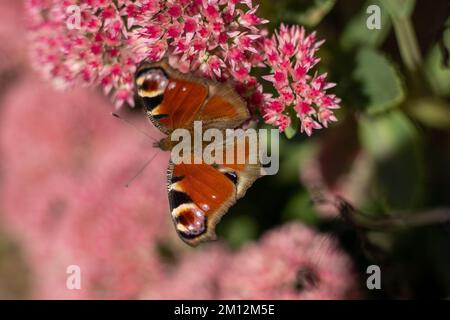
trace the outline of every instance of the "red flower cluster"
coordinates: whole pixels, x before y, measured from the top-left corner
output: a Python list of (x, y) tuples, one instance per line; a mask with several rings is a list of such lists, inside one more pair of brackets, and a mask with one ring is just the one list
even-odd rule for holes
[[(317, 42), (314, 33), (306, 37), (304, 30), (297, 26), (289, 27), (283, 26), (270, 38), (262, 27), (267, 21), (256, 15), (257, 8), (251, 0), (119, 0), (115, 1), (101, 0), (27, 0), (27, 8), (35, 64), (52, 80), (64, 86), (80, 81), (89, 84), (101, 84), (106, 94), (113, 90), (117, 107), (126, 102), (133, 106), (133, 75), (137, 65), (143, 60), (158, 61), (167, 56), (171, 65), (183, 72), (190, 72), (221, 81), (231, 79), (236, 82), (237, 90), (248, 102), (250, 108), (259, 108), (265, 122), (276, 126), (283, 132), (292, 120), (288, 115), (291, 109), (296, 112), (301, 122), (301, 130), (310, 135), (313, 130), (327, 125), (330, 121), (336, 121), (332, 109), (338, 107), (339, 99), (324, 92), (333, 85), (326, 82), (325, 75), (308, 75), (318, 61), (315, 54), (321, 42)], [(273, 83), (279, 96), (273, 97), (264, 93), (262, 79), (252, 76), (252, 70), (267, 66), (272, 72), (264, 78)]]
[(315, 33), (306, 36), (304, 29), (297, 26), (289, 27), (282, 25), (279, 31), (271, 38), (265, 39), (266, 64), (272, 68), (272, 74), (263, 78), (272, 82), (278, 94), (276, 98), (270, 98), (263, 109), (263, 117), (266, 122), (278, 126), (282, 132), (290, 124), (289, 109), (294, 109), (301, 123), (301, 132), (306, 132), (308, 136), (312, 135), (312, 130), (321, 128), (319, 122), (326, 128), (329, 122), (338, 121), (331, 110), (339, 107), (340, 99), (331, 94), (327, 94), (326, 90), (335, 86), (335, 84), (326, 82), (326, 74), (310, 76), (308, 72), (321, 60), (314, 55), (323, 41), (316, 41)]

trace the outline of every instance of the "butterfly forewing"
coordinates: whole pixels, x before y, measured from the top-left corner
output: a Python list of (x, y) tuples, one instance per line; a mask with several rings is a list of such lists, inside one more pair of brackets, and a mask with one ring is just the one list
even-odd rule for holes
[(138, 95), (142, 100), (150, 119), (160, 130), (167, 134), (178, 128), (191, 128), (194, 120), (202, 121), (205, 128), (234, 128), (240, 125), (250, 117), (244, 101), (229, 84), (221, 84), (186, 75), (172, 69), (164, 61), (156, 64), (143, 64), (136, 73), (136, 85)]

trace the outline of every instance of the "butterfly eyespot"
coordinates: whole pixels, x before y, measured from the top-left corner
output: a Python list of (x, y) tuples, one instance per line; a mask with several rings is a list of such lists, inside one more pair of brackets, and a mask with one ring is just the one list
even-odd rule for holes
[(143, 97), (154, 97), (163, 94), (165, 90), (169, 83), (169, 80), (164, 71), (158, 68), (152, 68), (142, 71), (138, 76), (136, 81), (138, 88), (138, 93)]
[(198, 236), (206, 231), (206, 218), (204, 212), (196, 207), (190, 207), (185, 210), (181, 211), (176, 218), (177, 222), (177, 229), (179, 233), (183, 235), (183, 237), (188, 238), (192, 238)]
[(236, 185), (238, 182), (238, 176), (235, 172), (229, 171), (231, 172), (224, 172), (224, 175), (229, 179)]

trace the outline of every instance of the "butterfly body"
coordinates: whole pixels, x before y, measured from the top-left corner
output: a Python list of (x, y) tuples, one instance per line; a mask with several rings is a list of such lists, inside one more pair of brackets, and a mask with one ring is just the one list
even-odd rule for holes
[[(135, 77), (137, 92), (152, 123), (167, 136), (155, 144), (164, 151), (171, 151), (178, 142), (172, 141), (171, 134), (177, 129), (186, 129), (194, 137), (194, 122), (202, 122), (202, 133), (209, 129), (216, 129), (223, 133), (228, 129), (238, 128), (250, 117), (245, 103), (230, 84), (222, 84), (183, 74), (171, 68), (164, 62), (152, 64), (144, 63), (138, 69)], [(199, 154), (193, 152), (188, 158), (199, 161), (175, 164), (171, 159), (168, 168), (168, 198), (173, 221), (179, 235), (183, 241), (194, 246), (204, 241), (215, 239), (215, 227), (221, 218), (236, 201), (243, 196), (250, 185), (260, 176), (260, 163), (238, 162), (228, 159), (222, 163), (206, 163)], [(234, 142), (245, 151), (245, 159), (249, 159), (250, 151), (247, 139), (238, 137)], [(225, 154), (226, 142), (214, 152)]]

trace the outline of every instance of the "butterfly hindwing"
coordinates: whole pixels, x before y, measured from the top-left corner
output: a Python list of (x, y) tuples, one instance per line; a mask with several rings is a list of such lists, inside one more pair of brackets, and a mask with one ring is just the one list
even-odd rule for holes
[[(225, 161), (221, 164), (193, 163), (169, 164), (168, 190), (170, 207), (175, 228), (182, 239), (189, 244), (194, 246), (201, 242), (215, 239), (215, 227), (221, 218), (238, 199), (244, 196), (246, 191), (260, 175), (260, 162), (252, 163), (247, 151), (243, 163), (235, 163), (235, 158), (230, 162)], [(236, 140), (236, 150), (244, 143), (243, 150), (248, 150), (248, 141), (241, 137)], [(218, 148), (216, 152), (223, 152), (226, 160), (226, 148)]]

